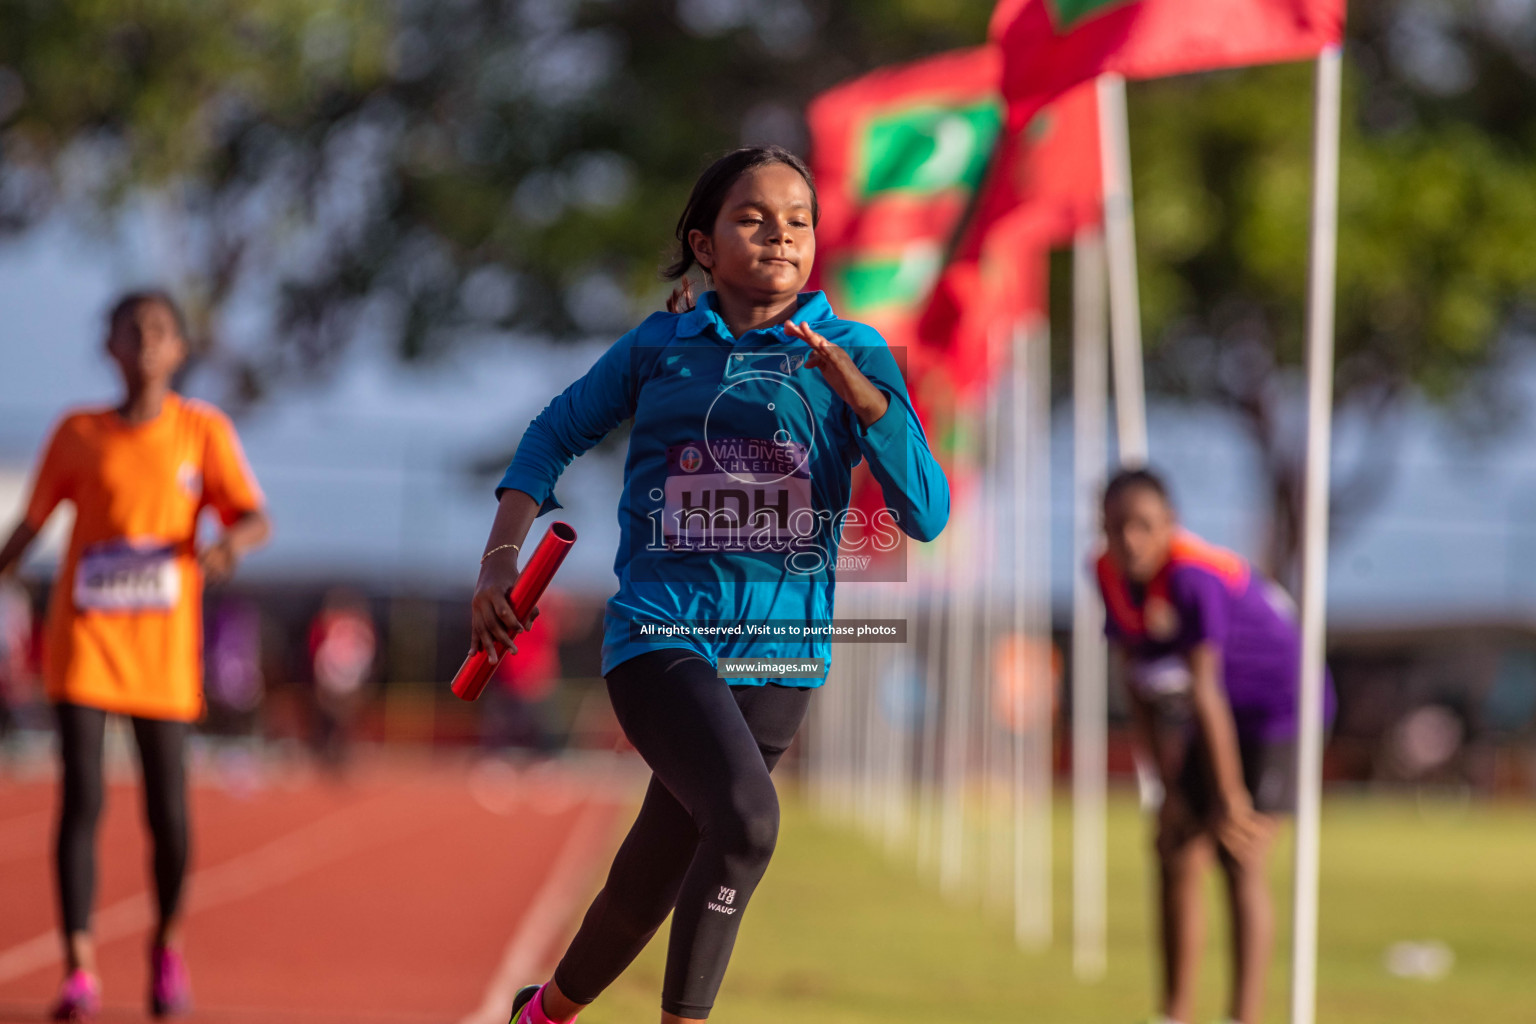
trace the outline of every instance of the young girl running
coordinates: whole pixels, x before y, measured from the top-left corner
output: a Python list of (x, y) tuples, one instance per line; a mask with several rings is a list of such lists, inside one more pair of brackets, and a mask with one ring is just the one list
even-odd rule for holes
[[(1159, 813), (1156, 847), (1160, 861), (1164, 986), (1161, 1024), (1190, 1023), (1198, 957), (1203, 945), (1202, 884), (1214, 850), (1225, 876), (1231, 904), (1234, 976), (1228, 1019), (1241, 1024), (1258, 1024), (1273, 932), (1273, 914), (1266, 863), (1280, 818), (1295, 809), (1300, 637), (1287, 597), (1239, 556), (1180, 530), (1165, 484), (1149, 470), (1125, 470), (1106, 486), (1103, 511), (1107, 546), (1096, 567), (1106, 610), (1106, 631), (1121, 659), (1138, 739), (1156, 765), (1166, 792)], [(1329, 684), (1326, 712), (1331, 721), (1335, 701)]]
[[(61, 501), (73, 503), (77, 520), (51, 596), (44, 657), (47, 694), (57, 714), (63, 775), (55, 860), (67, 973), (52, 1015), (55, 1020), (91, 1020), (101, 1002), (90, 924), (95, 878), (95, 832), (104, 797), (102, 758), (106, 714), (129, 715), (140, 756), (147, 821), (151, 830), (158, 919), (151, 941), (150, 1010), (157, 1017), (187, 1011), (191, 987), (179, 943), (179, 905), (189, 851), (183, 749), (189, 723), (201, 715), (201, 604), (203, 579), (226, 579), (246, 552), (264, 542), (270, 532), (262, 498), (228, 418), (209, 405), (177, 396), (170, 385), (186, 354), (181, 318), (170, 297), (158, 292), (135, 292), (119, 300), (109, 315), (106, 349), (123, 377), (124, 397), (116, 407), (71, 412), (58, 424), (44, 451), (24, 516), (0, 551), (0, 574), (14, 566)], [(215, 509), (225, 528), (214, 542), (197, 547), (197, 520), (204, 507)]]
[[(676, 229), (681, 252), (666, 274), (676, 280), (697, 263), (713, 285), (687, 313), (657, 313), (620, 339), (531, 423), (504, 478), (473, 601), (472, 650), (491, 649), (521, 629), (504, 597), (517, 578), (517, 554), (536, 516), (560, 506), (551, 491), (565, 465), (633, 416), (619, 515), (618, 591), (607, 604), (602, 664), (612, 705), (626, 735), (654, 773), (641, 808), (599, 892), (549, 982), (519, 991), (511, 1010), (516, 1024), (570, 1022), (619, 975), (673, 911), (661, 1006), (663, 1024), (705, 1020), (716, 998), (746, 906), (772, 855), (780, 820), (770, 772), (796, 733), (831, 652), (824, 633), (807, 638), (807, 628), (830, 622), (840, 527), (863, 543), (894, 544), (901, 532), (923, 541), (937, 536), (949, 516), (949, 489), (912, 408), (895, 358), (874, 329), (836, 317), (822, 292), (801, 292), (814, 262), (817, 200), (810, 174), (798, 157), (777, 147), (739, 149), (713, 163), (697, 181)], [(846, 522), (851, 467), (867, 458), (887, 504), (878, 523)], [(810, 676), (786, 675), (817, 659), (821, 667)], [(730, 675), (729, 658), (749, 659), (742, 675)], [(762, 664), (764, 659), (788, 659), (795, 668)]]

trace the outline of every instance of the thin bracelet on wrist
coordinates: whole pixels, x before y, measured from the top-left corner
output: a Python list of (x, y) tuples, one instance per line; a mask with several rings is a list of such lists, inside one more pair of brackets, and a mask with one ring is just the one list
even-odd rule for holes
[(505, 549), (510, 548), (515, 552), (520, 551), (520, 545), (511, 543), (507, 543), (496, 546), (485, 552), (480, 560), (480, 564), (483, 565), (486, 559), (498, 552)]

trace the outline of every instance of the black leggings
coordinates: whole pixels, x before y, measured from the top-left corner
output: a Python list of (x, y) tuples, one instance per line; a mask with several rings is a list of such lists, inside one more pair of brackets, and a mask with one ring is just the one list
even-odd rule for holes
[[(56, 866), (62, 917), (65, 933), (88, 932), (95, 885), (95, 840), (100, 813), (104, 802), (103, 751), (106, 711), (62, 702), (56, 706), (62, 765), (62, 791), (56, 850)], [(188, 723), (135, 717), (131, 720), (140, 756), (146, 815), (153, 842), (153, 865), (161, 923), (174, 917), (181, 898), (189, 847), (184, 752)]]
[(792, 740), (806, 712), (811, 690), (779, 685), (730, 687), (703, 657), (680, 649), (660, 649), (627, 660), (607, 674), (608, 691), (620, 726), (654, 773), (637, 819), (619, 849), (606, 880), (553, 975), (560, 990), (576, 1003), (590, 1003), (630, 964), (674, 908), (661, 1004), (664, 1011), (688, 1018), (707, 1018), (725, 973), (744, 909), (774, 852), (780, 811), (770, 772)]

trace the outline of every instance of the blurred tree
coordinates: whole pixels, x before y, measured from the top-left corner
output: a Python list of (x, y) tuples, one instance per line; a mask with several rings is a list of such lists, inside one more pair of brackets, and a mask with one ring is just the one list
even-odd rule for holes
[(222, 306), (258, 268), (271, 272), (285, 243), (301, 232), (294, 216), (310, 201), (317, 163), (312, 143), (325, 139), (328, 124), (345, 118), (360, 94), (386, 81), (389, 29), (364, 19), (366, 4), (334, 0), (220, 0), (216, 2), (56, 3), (0, 0), (0, 233), (22, 232), (60, 210), (111, 237), (145, 211), (169, 227), (183, 273), (175, 285), (187, 304), (200, 355), (205, 352)]
[[(59, 208), (96, 213), (107, 228), (121, 227), (124, 207), (149, 202), (150, 215), (169, 225), (186, 271), (177, 288), (191, 298), (201, 349), (239, 382), (229, 399), (251, 399), (283, 375), (321, 369), (357, 335), (385, 338), (405, 359), (425, 356), (476, 332), (514, 328), (559, 335), (620, 330), (661, 293), (656, 271), (691, 182), (709, 155), (750, 140), (803, 144), (800, 110), (815, 92), (876, 65), (977, 41), (985, 34), (988, 0), (494, 0), (164, 0), (127, 3), (0, 1), (0, 231), (22, 231)], [(228, 328), (230, 310), (252, 311), (256, 344), (240, 345)]]
[[(22, 232), (57, 213), (90, 219), (108, 236), (153, 225), (171, 240), (204, 362), (224, 372), (230, 401), (252, 400), (280, 380), (321, 371), (355, 338), (380, 339), (405, 359), (426, 358), (457, 340), (515, 328), (556, 336), (619, 331), (664, 293), (654, 276), (690, 183), (708, 155), (749, 140), (803, 145), (802, 105), (819, 90), (872, 67), (981, 41), (992, 3), (982, 0), (0, 0), (0, 234)], [(1376, 0), (1352, 5), (1349, 34), (1339, 281), (1339, 406), (1343, 420), (1366, 430), (1365, 456), (1338, 474), (1339, 525), (1347, 527), (1389, 480), (1394, 417), (1415, 392), (1494, 423), (1504, 339), (1533, 286), (1529, 242), (1536, 229), (1536, 5), (1529, 0)], [(1276, 514), (1269, 566), (1284, 574), (1294, 555), (1301, 464), (1294, 398), (1300, 363), (1311, 116), (1310, 69), (1290, 65), (1137, 85), (1132, 90), (1133, 155), (1151, 384), (1167, 392), (1223, 405), (1246, 422), (1263, 458)]]
[[(1511, 340), (1527, 330), (1536, 301), (1536, 266), (1529, 243), (1536, 230), (1536, 77), (1536, 3), (1385, 0), (1351, 5), (1346, 54), (1338, 271), (1336, 415), (1357, 453), (1345, 459), (1336, 446), (1334, 490), (1335, 539), (1361, 521), (1390, 484), (1405, 404), (1419, 395), (1437, 403), (1474, 429), (1494, 429), (1515, 412), (1503, 387)], [(1302, 377), (1313, 92), (1311, 65), (1288, 65), (1133, 84), (1131, 91), (1132, 156), (1149, 388), (1229, 410), (1245, 425), (1260, 458), (1272, 513), (1265, 568), (1294, 583), (1303, 479)], [(1059, 337), (1071, 302), (1062, 279), (1052, 295)]]

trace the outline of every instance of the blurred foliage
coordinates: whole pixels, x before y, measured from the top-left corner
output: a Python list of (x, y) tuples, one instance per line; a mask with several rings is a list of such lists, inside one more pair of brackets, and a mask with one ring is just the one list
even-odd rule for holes
[[(616, 333), (665, 293), (656, 276), (688, 187), (710, 155), (747, 141), (804, 145), (803, 104), (821, 89), (874, 67), (981, 41), (991, 3), (976, 0), (0, 0), (0, 234), (22, 232), (59, 211), (114, 233), (151, 221), (171, 230), (183, 279), (167, 282), (186, 296), (202, 352), (233, 381), (229, 401), (252, 400), (281, 379), (322, 371), (354, 338), (381, 339), (406, 359), (428, 357), (459, 340), (514, 330), (557, 336)], [(1339, 258), (1339, 400), (1341, 415), (1380, 440), (1338, 488), (1341, 510), (1366, 507), (1388, 480), (1393, 419), (1408, 394), (1422, 393), (1490, 426), (1507, 410), (1498, 387), (1508, 336), (1532, 298), (1536, 203), (1536, 1), (1357, 0), (1350, 10)], [(1273, 565), (1289, 565), (1300, 476), (1295, 407), (1302, 341), (1311, 132), (1311, 68), (1297, 64), (1134, 84), (1131, 91), (1136, 202), (1151, 385), (1238, 412), (1262, 452), (1277, 513)], [(246, 345), (233, 339), (237, 311), (253, 324)], [(1067, 311), (1065, 275), (1056, 275), (1055, 310)]]
[[(1536, 298), (1536, 187), (1536, 3), (1504, 1), (1476, 3), (1381, 0), (1352, 4), (1346, 49), (1337, 288), (1337, 411), (1342, 427), (1356, 432), (1360, 458), (1335, 461), (1335, 536), (1356, 524), (1391, 483), (1403, 404), (1417, 394), (1448, 407), (1470, 429), (1495, 429), (1514, 415), (1503, 377), (1514, 336), (1529, 329)], [(1289, 577), (1299, 526), (1304, 434), (1300, 427), (1313, 117), (1313, 65), (1303, 63), (1131, 84), (1132, 159), (1149, 388), (1230, 409), (1246, 426), (1260, 456), (1274, 514), (1267, 558), (1270, 570)], [(1071, 328), (1065, 275), (1056, 275), (1052, 298), (1058, 338)]]
[[(979, 41), (991, 8), (987, 0), (508, 0), (144, 0), (0, 1), (0, 231), (22, 231), (57, 209), (113, 215), (148, 191), (155, 215), (177, 226), (188, 280), (171, 283), (190, 298), (206, 356), (222, 360), (241, 382), (231, 399), (252, 398), (286, 374), (314, 372), (361, 334), (389, 339), (403, 357), (418, 358), (479, 332), (514, 329), (557, 335), (617, 332), (664, 293), (656, 273), (691, 182), (711, 155), (746, 142), (805, 143), (800, 111), (814, 93), (874, 66)], [(267, 318), (260, 345), (214, 346), (223, 312), (245, 298)]]

